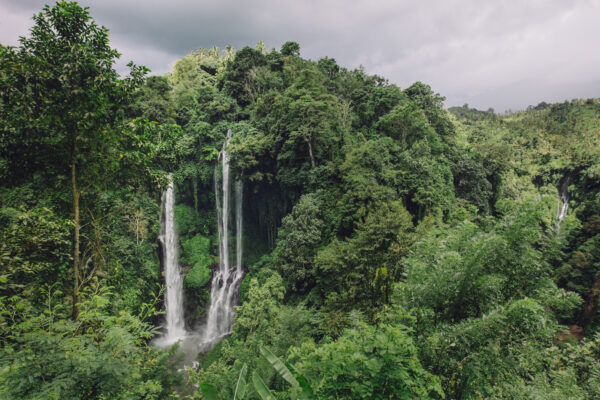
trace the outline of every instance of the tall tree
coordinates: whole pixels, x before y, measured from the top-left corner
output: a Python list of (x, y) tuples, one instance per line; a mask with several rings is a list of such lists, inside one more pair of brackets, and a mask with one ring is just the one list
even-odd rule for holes
[(76, 3), (61, 1), (53, 7), (45, 6), (42, 12), (33, 17), (35, 23), (28, 38), (21, 38), (19, 49), (3, 48), (0, 54), (1, 64), (13, 67), (1, 75), (0, 94), (4, 116), (1, 129), (9, 144), (5, 157), (14, 161), (17, 152), (23, 152), (28, 159), (29, 173), (38, 170), (50, 169), (60, 176), (69, 176), (73, 229), (73, 318), (77, 318), (77, 307), (81, 278), (81, 198), (89, 190), (106, 184), (118, 167), (123, 154), (119, 152), (120, 131), (124, 118), (123, 107), (142, 80), (147, 69), (129, 64), (132, 74), (122, 81), (113, 66), (120, 53), (110, 47), (107, 28), (97, 26), (86, 9)]
[(287, 117), (289, 137), (284, 147), (293, 147), (299, 142), (304, 142), (307, 146), (311, 167), (315, 168), (318, 147), (330, 147), (336, 125), (335, 116), (336, 102), (335, 98), (327, 93), (323, 82), (324, 78), (316, 69), (303, 69), (294, 83), (285, 93), (287, 105)]

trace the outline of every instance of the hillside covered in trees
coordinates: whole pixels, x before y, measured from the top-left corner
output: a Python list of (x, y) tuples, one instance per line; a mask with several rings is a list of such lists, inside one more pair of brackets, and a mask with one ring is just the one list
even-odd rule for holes
[[(166, 76), (150, 76), (147, 68), (130, 64), (130, 75), (121, 77), (113, 67), (119, 53), (109, 45), (109, 34), (77, 3), (59, 2), (34, 17), (35, 25), (18, 47), (0, 47), (0, 399), (596, 399), (600, 397), (600, 322), (597, 299), (600, 288), (600, 99), (538, 105), (517, 113), (499, 114), (462, 107), (444, 108), (444, 97), (420, 81), (404, 89), (361, 69), (349, 70), (327, 57), (315, 61), (302, 58), (295, 41), (269, 51), (260, 43), (254, 48), (200, 49), (180, 59)], [(177, 344), (165, 350), (152, 345), (164, 325), (165, 279), (161, 233), (162, 195), (173, 181), (179, 264), (182, 270), (185, 326), (191, 332), (204, 325), (211, 302), (211, 283), (220, 260), (222, 206), (217, 181), (224, 148), (227, 152), (231, 176), (243, 184), (240, 217), (243, 228), (243, 269), (231, 332), (182, 370)]]

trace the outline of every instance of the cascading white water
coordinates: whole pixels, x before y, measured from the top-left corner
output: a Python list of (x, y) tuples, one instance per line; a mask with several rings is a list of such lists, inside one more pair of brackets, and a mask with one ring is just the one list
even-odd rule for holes
[(163, 263), (165, 271), (166, 292), (165, 296), (166, 316), (166, 333), (154, 341), (155, 346), (166, 347), (181, 340), (180, 347), (186, 355), (186, 364), (192, 362), (198, 353), (208, 351), (220, 340), (231, 333), (234, 316), (234, 308), (240, 283), (243, 277), (242, 256), (243, 220), (242, 216), (243, 194), (243, 184), (241, 179), (236, 179), (233, 185), (235, 200), (235, 253), (235, 266), (230, 266), (229, 225), (231, 218), (230, 174), (229, 157), (226, 151), (232, 133), (228, 130), (225, 142), (219, 156), (221, 173), (219, 176), (219, 164), (215, 165), (214, 179), (218, 227), (218, 241), (219, 265), (213, 276), (211, 286), (211, 300), (204, 328), (199, 332), (186, 332), (185, 327), (183, 305), (183, 278), (179, 267), (177, 250), (178, 242), (174, 216), (174, 185), (172, 181), (162, 198), (163, 210), (160, 239), (163, 249)]
[(557, 218), (559, 223), (566, 217), (568, 209), (569, 203), (570, 198), (569, 197), (568, 189), (570, 182), (570, 176), (567, 176), (561, 185), (559, 192), (557, 211)]
[(166, 290), (165, 298), (166, 318), (166, 331), (164, 335), (156, 340), (156, 346), (168, 346), (186, 337), (187, 333), (185, 329), (183, 302), (183, 281), (178, 261), (178, 241), (174, 215), (174, 207), (175, 201), (174, 188), (174, 184), (170, 175), (171, 181), (167, 189), (163, 194), (162, 199), (163, 217), (161, 227), (161, 234), (159, 238), (162, 244), (163, 250), (163, 260), (165, 276)]
[(226, 140), (218, 156), (221, 161), (221, 179), (219, 179), (219, 164), (215, 165), (214, 179), (218, 226), (219, 254), (219, 266), (212, 279), (211, 290), (211, 300), (205, 325), (202, 334), (200, 346), (201, 351), (207, 351), (221, 339), (231, 333), (231, 328), (234, 316), (234, 306), (239, 285), (243, 276), (242, 263), (242, 204), (243, 186), (241, 180), (236, 180), (234, 187), (235, 193), (236, 265), (232, 267), (229, 260), (229, 245), (230, 195), (230, 174), (229, 157), (226, 151), (227, 146), (231, 137), (231, 131), (228, 130)]

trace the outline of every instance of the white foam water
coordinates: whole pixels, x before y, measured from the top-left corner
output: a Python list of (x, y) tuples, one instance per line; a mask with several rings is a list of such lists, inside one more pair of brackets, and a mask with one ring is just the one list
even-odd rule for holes
[(230, 264), (230, 256), (229, 240), (230, 230), (229, 223), (231, 217), (230, 213), (231, 207), (230, 191), (231, 187), (229, 157), (226, 150), (231, 137), (231, 131), (228, 130), (226, 140), (219, 154), (219, 159), (221, 163), (221, 176), (219, 180), (219, 163), (215, 166), (214, 177), (216, 208), (217, 208), (219, 265), (212, 278), (211, 291), (211, 300), (205, 324), (201, 331), (201, 338), (199, 346), (201, 352), (207, 351), (222, 339), (230, 334), (234, 316), (234, 307), (237, 297), (240, 283), (243, 277), (242, 260), (242, 238), (243, 220), (242, 216), (243, 186), (241, 179), (237, 179), (234, 184), (235, 202), (235, 215), (236, 251), (235, 266)]
[(188, 336), (185, 326), (183, 303), (183, 278), (180, 269), (178, 259), (178, 238), (175, 224), (174, 209), (175, 201), (173, 177), (169, 176), (170, 182), (167, 189), (163, 194), (162, 199), (162, 204), (163, 214), (161, 222), (161, 235), (158, 237), (162, 244), (163, 250), (163, 261), (166, 287), (165, 300), (166, 315), (165, 334), (154, 341), (155, 345), (161, 347), (167, 347)]
[(568, 189), (570, 182), (570, 176), (567, 176), (564, 180), (560, 188), (558, 200), (557, 213), (557, 219), (561, 222), (566, 216), (568, 211), (569, 203), (570, 198), (569, 197)]
[[(163, 247), (163, 263), (165, 270), (166, 293), (165, 297), (166, 317), (165, 334), (152, 342), (158, 347), (167, 347), (180, 341), (180, 348), (185, 354), (185, 364), (193, 363), (199, 352), (206, 352), (226, 336), (230, 335), (234, 317), (234, 306), (238, 298), (239, 288), (243, 275), (242, 261), (243, 219), (243, 183), (240, 177), (232, 185), (230, 177), (230, 160), (226, 150), (231, 137), (231, 131), (228, 130), (226, 139), (219, 154), (218, 162), (214, 171), (214, 185), (217, 216), (218, 249), (219, 263), (211, 282), (211, 299), (205, 323), (198, 332), (190, 332), (185, 329), (183, 302), (183, 277), (179, 267), (177, 251), (178, 242), (174, 216), (174, 185), (172, 180), (162, 198), (163, 208), (160, 240)], [(235, 239), (235, 265), (230, 264), (230, 246), (231, 194), (232, 186), (234, 191)]]

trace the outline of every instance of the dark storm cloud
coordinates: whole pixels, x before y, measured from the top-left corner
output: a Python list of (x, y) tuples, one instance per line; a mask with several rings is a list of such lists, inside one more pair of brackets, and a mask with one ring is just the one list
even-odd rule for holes
[[(147, 65), (159, 74), (167, 72), (175, 60), (196, 48), (231, 45), (237, 48), (263, 41), (268, 48), (279, 48), (284, 41), (292, 40), (300, 43), (303, 56), (314, 59), (326, 56), (335, 58), (339, 64), (351, 68), (363, 65), (368, 73), (378, 73), (404, 88), (417, 80), (423, 81), (448, 98), (447, 105), (469, 104), (481, 108), (516, 109), (543, 101), (558, 101), (580, 97), (600, 97), (600, 23), (600, 2), (593, 0), (523, 0), (519, 1), (445, 0), (414, 1), (372, 0), (268, 0), (246, 1), (87, 0), (80, 3), (89, 7), (96, 20), (110, 29), (112, 44), (123, 53), (123, 62), (130, 60)], [(29, 0), (0, 0), (0, 44), (16, 44), (16, 36), (26, 34), (32, 14), (40, 10), (45, 1)]]

